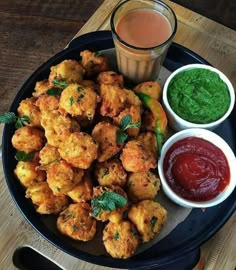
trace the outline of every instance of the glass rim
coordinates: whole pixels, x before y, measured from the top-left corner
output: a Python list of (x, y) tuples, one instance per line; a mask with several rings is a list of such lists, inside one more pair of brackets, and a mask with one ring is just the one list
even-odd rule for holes
[(148, 47), (142, 48), (144, 47), (138, 47), (130, 44), (121, 39), (117, 32), (116, 31), (114, 23), (114, 19), (115, 15), (119, 8), (128, 2), (133, 1), (131, 0), (125, 0), (117, 5), (114, 9), (111, 16), (110, 23), (111, 28), (112, 32), (115, 36), (121, 43), (127, 47), (137, 50), (148, 51), (148, 50), (152, 50), (163, 47), (164, 46), (172, 39), (175, 34), (177, 30), (177, 19), (175, 14), (173, 10), (170, 6), (163, 2), (158, 0), (146, 0), (150, 2), (151, 1), (157, 3), (161, 5), (170, 11), (173, 16), (174, 20), (174, 28), (169, 38), (164, 42), (156, 46)]

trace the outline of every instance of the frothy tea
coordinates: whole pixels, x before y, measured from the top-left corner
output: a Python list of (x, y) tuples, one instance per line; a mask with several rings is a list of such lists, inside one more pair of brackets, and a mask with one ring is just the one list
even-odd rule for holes
[(158, 12), (151, 10), (145, 9), (140, 10), (135, 10), (128, 13), (120, 19), (117, 25), (116, 30), (120, 38), (124, 41), (130, 45), (140, 48), (148, 48), (157, 46), (165, 42), (171, 35), (172, 29), (171, 31), (171, 26), (167, 18)]

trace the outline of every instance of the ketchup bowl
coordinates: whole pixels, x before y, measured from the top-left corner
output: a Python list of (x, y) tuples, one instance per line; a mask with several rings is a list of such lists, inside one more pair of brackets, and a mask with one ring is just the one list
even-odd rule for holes
[(205, 208), (214, 206), (224, 201), (233, 191), (236, 185), (236, 159), (234, 154), (229, 145), (219, 136), (214, 132), (204, 129), (193, 128), (178, 132), (168, 139), (163, 146), (158, 164), (158, 171), (164, 193), (174, 202), (184, 207), (193, 208)]
[(190, 64), (179, 68), (172, 73), (165, 82), (163, 90), (163, 105), (168, 118), (169, 124), (173, 130), (178, 131), (190, 128), (202, 128), (210, 130), (214, 130), (219, 125), (229, 116), (233, 109), (235, 102), (235, 94), (233, 86), (229, 79), (219, 70), (211, 66), (203, 64)]

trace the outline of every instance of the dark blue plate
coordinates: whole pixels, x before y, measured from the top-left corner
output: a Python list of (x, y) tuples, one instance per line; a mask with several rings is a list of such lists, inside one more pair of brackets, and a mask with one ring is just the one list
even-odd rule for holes
[[(236, 207), (236, 189), (229, 198), (219, 205), (205, 210), (197, 209), (192, 210), (188, 217), (180, 224), (166, 237), (146, 251), (127, 260), (116, 260), (107, 255), (96, 256), (86, 252), (86, 243), (78, 243), (59, 234), (56, 228), (55, 221), (56, 217), (50, 216), (43, 216), (36, 213), (30, 200), (25, 199), (25, 191), (20, 184), (15, 178), (13, 173), (16, 163), (14, 156), (15, 151), (11, 144), (11, 138), (15, 132), (13, 125), (6, 125), (4, 129), (3, 138), (3, 167), (8, 187), (15, 202), (23, 215), (28, 221), (40, 234), (57, 247), (70, 254), (80, 259), (96, 264), (112, 267), (140, 269), (149, 269), (153, 267), (157, 269), (190, 269), (196, 262), (199, 257), (199, 247), (221, 228), (233, 213)], [(114, 47), (110, 31), (100, 31), (84, 35), (72, 41), (68, 48), (58, 53), (37, 69), (21, 88), (10, 107), (10, 111), (16, 112), (19, 102), (27, 97), (30, 97), (35, 85), (36, 81), (42, 80), (48, 77), (50, 71), (50, 67), (60, 62), (65, 59), (75, 59), (79, 60), (79, 54), (81, 50), (88, 49), (97, 51), (108, 49)], [(164, 65), (168, 70), (172, 71), (186, 64), (197, 63), (210, 64), (193, 52), (177, 44), (173, 43), (169, 49)], [(235, 153), (236, 130), (233, 127), (236, 120), (236, 111), (235, 108), (230, 116), (214, 131), (226, 140)], [(191, 259), (188, 265), (186, 258)]]

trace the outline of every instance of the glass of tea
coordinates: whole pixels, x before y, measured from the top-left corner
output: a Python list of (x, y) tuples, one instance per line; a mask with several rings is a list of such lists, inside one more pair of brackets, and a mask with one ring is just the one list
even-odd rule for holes
[(161, 66), (165, 58), (168, 49), (172, 41), (177, 29), (177, 20), (174, 11), (167, 5), (161, 1), (155, 0), (126, 0), (117, 5), (112, 14), (110, 23), (116, 50), (117, 61), (119, 72), (123, 74), (128, 79), (135, 83), (138, 83), (151, 80), (156, 80), (160, 71)]

